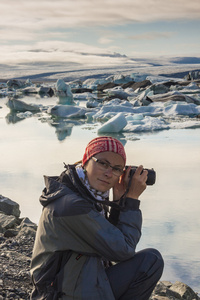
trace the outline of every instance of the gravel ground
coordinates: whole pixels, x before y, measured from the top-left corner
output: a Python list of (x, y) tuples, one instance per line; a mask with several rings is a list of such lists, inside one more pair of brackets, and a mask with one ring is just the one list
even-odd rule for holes
[(34, 231), (32, 235), (28, 235), (21, 234), (17, 237), (5, 238), (2, 233), (0, 236), (0, 291), (0, 300), (7, 299), (30, 299), (30, 293), (32, 289), (32, 285), (29, 271), (34, 241)]

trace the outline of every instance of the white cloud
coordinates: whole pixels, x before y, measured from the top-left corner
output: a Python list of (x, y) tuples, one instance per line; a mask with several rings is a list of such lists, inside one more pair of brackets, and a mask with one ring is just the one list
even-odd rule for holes
[[(66, 59), (66, 51), (70, 52), (68, 59), (73, 54), (73, 58), (76, 62), (81, 57), (77, 58), (78, 53), (88, 53), (93, 54), (108, 53), (114, 51), (122, 51), (123, 53), (127, 51), (126, 44), (127, 39), (140, 40), (155, 40), (171, 37), (172, 33), (166, 30), (162, 33), (154, 32), (150, 32), (139, 34), (135, 32), (131, 35), (127, 36), (126, 31), (117, 31), (111, 26), (120, 25), (124, 25), (134, 22), (146, 22), (160, 20), (192, 20), (200, 18), (200, 4), (199, 0), (192, 0), (189, 2), (185, 0), (123, 0), (75, 0), (28, 0), (8, 0), (0, 2), (0, 9), (1, 13), (0, 24), (0, 48), (1, 54), (0, 61), (19, 60), (20, 58), (28, 60), (42, 57), (45, 59), (58, 59), (58, 48), (60, 52), (60, 60)], [(88, 29), (97, 38), (93, 40), (84, 35), (81, 38), (82, 43), (71, 43), (68, 41), (80, 38), (80, 33), (83, 28)], [(97, 39), (100, 47), (94, 47), (88, 44), (95, 44)], [(43, 50), (35, 53), (28, 50)], [(50, 51), (46, 56), (42, 54), (45, 51)], [(133, 44), (130, 49), (134, 50), (135, 45)], [(27, 45), (24, 49), (21, 45)], [(87, 41), (84, 44), (84, 37)], [(76, 29), (79, 34), (76, 35)], [(15, 57), (14, 51), (17, 52)], [(7, 49), (4, 45), (8, 45)], [(52, 50), (56, 50), (54, 54)]]
[(113, 42), (113, 40), (107, 37), (103, 37), (99, 38), (98, 42), (101, 44), (109, 44)]
[(132, 35), (128, 37), (129, 39), (138, 40), (154, 40), (162, 38), (169, 38), (176, 33), (172, 32), (147, 32), (143, 34), (140, 34)]
[(135, 21), (144, 22), (160, 20), (195, 19), (200, 19), (200, 4), (199, 0), (193, 0), (189, 1), (185, 0), (130, 0), (103, 0), (99, 1), (89, 0), (56, 0), (58, 1), (47, 0), (49, 1), (41, 0), (28, 1), (24, 0), (10, 0), (0, 4), (1, 18), (0, 23), (2, 27), (21, 28), (27, 28), (30, 30), (41, 30), (42, 28), (71, 27), (75, 26), (102, 25), (120, 24)]
[(113, 55), (113, 51), (111, 51), (107, 48), (103, 49), (93, 46), (89, 46), (85, 44), (81, 43), (74, 43), (58, 41), (47, 41), (45, 42), (39, 42), (32, 45), (18, 45), (10, 47), (11, 46), (1, 46), (0, 64), (30, 63), (37, 62), (45, 62), (54, 63), (56, 62), (69, 63), (67, 62), (74, 63), (85, 65), (117, 65), (117, 64), (129, 62), (127, 58), (122, 57), (118, 55)]

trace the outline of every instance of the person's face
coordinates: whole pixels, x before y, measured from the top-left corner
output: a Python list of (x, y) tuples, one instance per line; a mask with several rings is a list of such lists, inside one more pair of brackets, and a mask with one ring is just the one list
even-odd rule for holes
[[(87, 174), (88, 180), (91, 186), (92, 187), (97, 190), (102, 192), (106, 192), (107, 191), (115, 185), (115, 183), (119, 181), (119, 176), (114, 175), (111, 167), (105, 170), (102, 170), (102, 168), (99, 163), (95, 161), (91, 158), (85, 165), (84, 167), (87, 172)], [(94, 157), (105, 162), (110, 164), (113, 167), (123, 169), (125, 165), (124, 166), (124, 161), (122, 157), (118, 154), (113, 152), (103, 152), (95, 155)]]

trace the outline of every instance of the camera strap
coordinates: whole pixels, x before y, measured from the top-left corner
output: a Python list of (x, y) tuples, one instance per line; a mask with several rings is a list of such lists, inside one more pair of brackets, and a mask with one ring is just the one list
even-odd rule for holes
[(133, 172), (130, 176), (127, 188), (125, 192), (120, 199), (119, 203), (120, 205), (120, 206), (124, 207), (125, 203), (125, 201), (127, 194), (129, 191), (130, 186), (131, 184), (132, 178), (134, 174)]

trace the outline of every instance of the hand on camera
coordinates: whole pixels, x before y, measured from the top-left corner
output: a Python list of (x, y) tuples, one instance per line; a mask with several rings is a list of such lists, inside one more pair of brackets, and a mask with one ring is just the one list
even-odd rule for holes
[(129, 188), (129, 190), (126, 196), (131, 198), (138, 199), (139, 197), (146, 188), (146, 183), (148, 172), (147, 170), (143, 170), (143, 165), (139, 166), (135, 172), (135, 173), (132, 178), (130, 178), (130, 174), (131, 166), (128, 167), (124, 173), (119, 179), (119, 183), (118, 181), (113, 188), (113, 200), (117, 200), (121, 198), (128, 188), (129, 182), (131, 180)]
[[(148, 173), (148, 171), (147, 170), (143, 170), (143, 166), (141, 165), (140, 165), (135, 172), (131, 180), (131, 181), (128, 193), (127, 192), (127, 197), (138, 199), (139, 197), (143, 192), (146, 188), (146, 184)], [(131, 169), (131, 166), (129, 166), (126, 171), (125, 178), (128, 177)]]

